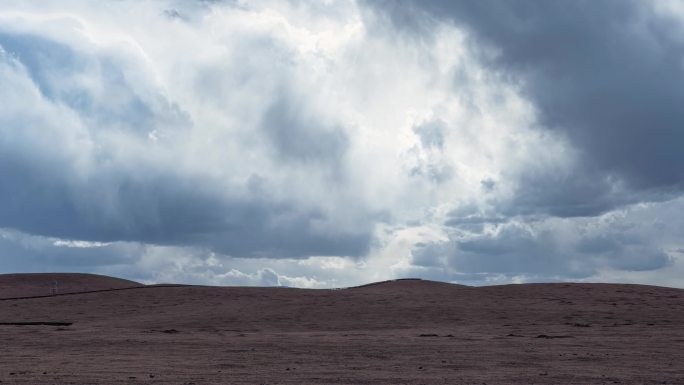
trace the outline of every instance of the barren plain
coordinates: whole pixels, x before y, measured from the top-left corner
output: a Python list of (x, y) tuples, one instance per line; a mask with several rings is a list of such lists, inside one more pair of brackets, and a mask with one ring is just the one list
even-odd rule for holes
[[(478, 384), (684, 384), (684, 290), (640, 285), (555, 283), (473, 287), (421, 280), (398, 280), (336, 290), (165, 285), (147, 286), (103, 276), (33, 274), (0, 276), (0, 384), (9, 384)], [(55, 279), (63, 291), (50, 295)]]

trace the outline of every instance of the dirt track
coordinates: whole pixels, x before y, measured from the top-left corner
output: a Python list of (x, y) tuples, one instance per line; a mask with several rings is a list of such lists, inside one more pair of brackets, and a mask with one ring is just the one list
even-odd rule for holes
[[(476, 288), (425, 281), (399, 281), (342, 290), (309, 290), (276, 288), (157, 287), (19, 300), (0, 300), (0, 381), (5, 384), (341, 384), (684, 384), (684, 290), (648, 286), (593, 284), (538, 284)], [(69, 326), (52, 326), (53, 322), (73, 323)], [(43, 325), (16, 325), (37, 322)]]

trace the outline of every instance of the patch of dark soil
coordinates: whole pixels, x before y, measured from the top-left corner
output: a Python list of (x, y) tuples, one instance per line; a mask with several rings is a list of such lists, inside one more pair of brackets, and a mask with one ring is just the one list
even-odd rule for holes
[(541, 334), (534, 338), (549, 339), (556, 339), (569, 338), (573, 338), (573, 336), (563, 335), (549, 335)]
[(73, 324), (72, 322), (62, 322), (42, 321), (36, 322), (0, 322), (0, 326), (69, 326)]

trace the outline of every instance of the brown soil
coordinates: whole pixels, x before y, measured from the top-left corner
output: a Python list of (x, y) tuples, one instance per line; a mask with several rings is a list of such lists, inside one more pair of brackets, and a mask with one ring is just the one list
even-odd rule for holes
[(684, 290), (649, 286), (601, 284), (526, 284), (476, 288), (420, 280), (403, 280), (338, 290), (310, 290), (283, 288), (161, 286), (17, 300), (0, 300), (0, 382), (4, 384), (405, 384), (684, 384)]

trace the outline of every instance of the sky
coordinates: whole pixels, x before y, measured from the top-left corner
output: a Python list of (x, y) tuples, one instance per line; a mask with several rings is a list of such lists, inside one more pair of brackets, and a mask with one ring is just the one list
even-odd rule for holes
[(181, 283), (331, 288), (403, 277), (414, 277), (472, 285), (562, 281), (639, 283), (684, 288), (684, 1), (577, 0), (269, 1), (7, 1), (0, 4), (0, 273), (68, 271), (107, 274), (149, 283)]

